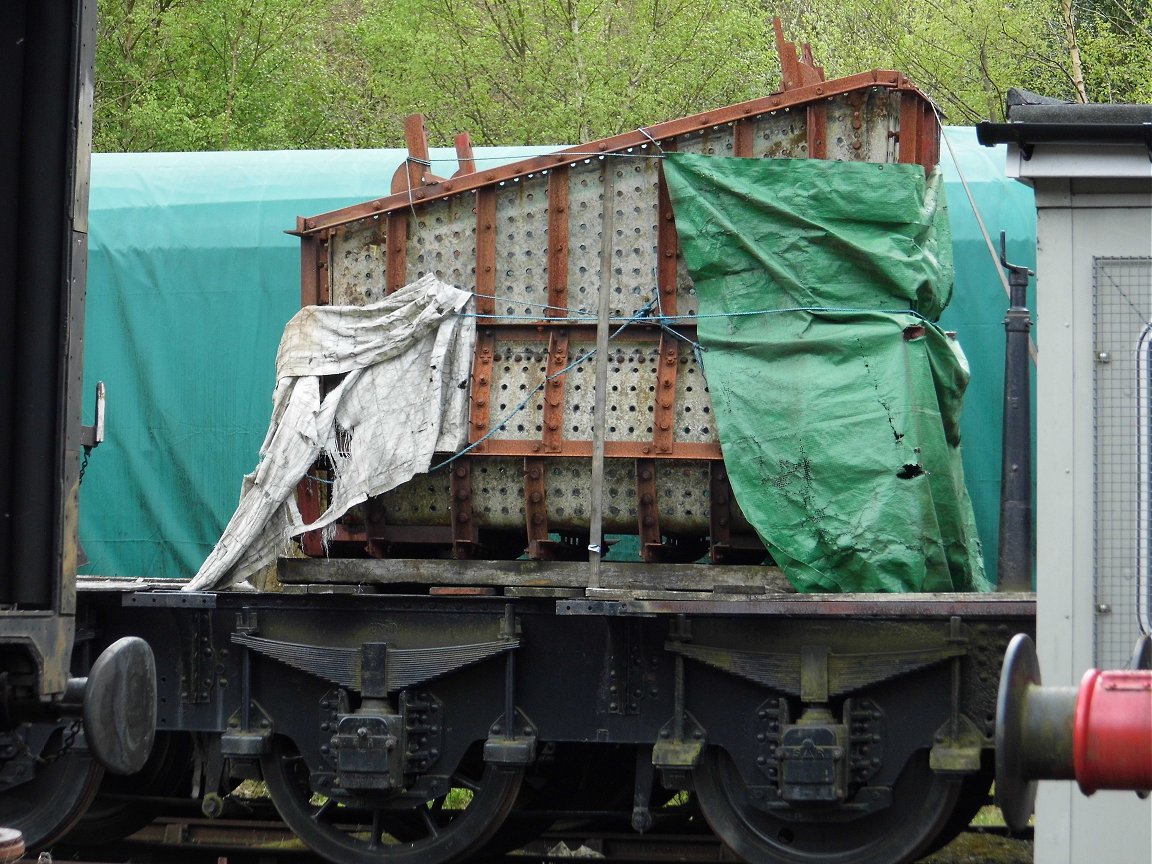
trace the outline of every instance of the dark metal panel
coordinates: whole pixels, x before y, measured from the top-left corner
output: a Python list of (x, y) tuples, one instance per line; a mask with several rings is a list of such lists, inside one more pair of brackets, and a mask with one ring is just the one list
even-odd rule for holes
[(71, 621), (44, 617), (53, 613), (69, 615), (74, 611), (84, 302), (86, 267), (88, 173), (96, 0), (52, 0), (48, 2), (17, 2), (0, 5), (0, 160), (0, 376), (0, 604), (13, 604), (0, 621), (0, 644), (20, 646), (36, 666), (38, 695), (63, 692), (72, 640)]
[(84, 269), (84, 240), (89, 149), (87, 114), (90, 110), (94, 16), (81, 28), (81, 12), (94, 13), (94, 3), (82, 6), (58, 0), (49, 3), (5, 4), (0, 19), (3, 28), (4, 130), (0, 134), (0, 190), (4, 219), (0, 234), (0, 269), (6, 333), (0, 333), (7, 355), (0, 374), (0, 398), (4, 407), (0, 443), (4, 528), (0, 537), (0, 584), (11, 586), (8, 598), (26, 608), (50, 608), (59, 603), (56, 586), (65, 563), (74, 564), (75, 508), (67, 505), (74, 495), (79, 429), (79, 360), (82, 344)]
[(29, 7), (25, 44), (25, 99), (17, 155), (21, 168), (17, 202), (15, 287), (8, 305), (15, 323), (11, 372), (14, 379), (9, 417), (12, 424), (13, 448), (8, 471), (13, 478), (11, 556), (9, 563), (15, 601), (23, 607), (50, 608), (53, 597), (51, 574), (58, 569), (58, 544), (52, 541), (60, 532), (60, 479), (58, 469), (62, 447), (59, 411), (62, 368), (60, 328), (68, 313), (65, 306), (67, 229), (65, 202), (72, 198), (66, 187), (68, 86), (68, 40), (45, 38), (48, 34), (68, 32), (67, 10), (60, 2)]
[(0, 316), (0, 460), (0, 541), (0, 603), (12, 603), (13, 582), (11, 570), (13, 485), (11, 464), (15, 455), (11, 419), (14, 402), (15, 317), (13, 311), (16, 288), (15, 274), (18, 257), (17, 232), (18, 221), (17, 206), (20, 183), (19, 132), (23, 106), (25, 3), (0, 4), (0, 79), (6, 86), (0, 88), (0, 116), (11, 119), (0, 125), (0, 301), (3, 311)]

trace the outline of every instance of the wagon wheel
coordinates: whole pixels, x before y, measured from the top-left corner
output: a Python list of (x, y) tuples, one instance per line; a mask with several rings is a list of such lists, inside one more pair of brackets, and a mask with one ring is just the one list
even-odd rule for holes
[[(72, 828), (85, 812), (99, 789), (104, 770), (86, 750), (73, 750), (46, 764), (37, 765), (35, 777), (28, 781), (11, 787), (0, 796), (0, 826), (21, 831), (27, 851), (31, 852), (52, 844)], [(41, 753), (51, 754), (63, 746), (68, 734), (63, 726), (52, 734)]]
[(364, 796), (350, 806), (313, 794), (309, 781), (309, 770), (295, 746), (285, 738), (277, 738), (272, 753), (260, 759), (269, 795), (285, 823), (314, 851), (337, 864), (442, 864), (458, 860), (476, 850), (497, 831), (516, 799), (524, 772), (477, 763), (461, 765), (452, 776), (449, 794), (406, 811), (389, 807), (386, 799)]
[(173, 790), (191, 787), (193, 749), (190, 736), (184, 733), (157, 732), (149, 759), (139, 773), (121, 776), (106, 773), (95, 799), (80, 820), (62, 842), (72, 846), (89, 846), (111, 843), (129, 836), (152, 822), (163, 808), (150, 798), (172, 794)]
[(926, 857), (945, 847), (965, 830), (983, 807), (990, 803), (990, 791), (994, 778), (994, 766), (990, 751), (986, 751), (983, 755), (984, 766), (976, 773), (963, 776), (957, 802), (952, 814), (938, 835), (924, 850), (921, 854)]
[(928, 767), (927, 753), (918, 753), (911, 758), (893, 787), (891, 806), (850, 821), (796, 821), (769, 814), (753, 806), (734, 762), (724, 751), (710, 747), (693, 773), (694, 789), (702, 812), (715, 833), (742, 859), (749, 862), (771, 861), (775, 864), (897, 864), (914, 860), (946, 825), (956, 805), (961, 787), (959, 781), (938, 775)]

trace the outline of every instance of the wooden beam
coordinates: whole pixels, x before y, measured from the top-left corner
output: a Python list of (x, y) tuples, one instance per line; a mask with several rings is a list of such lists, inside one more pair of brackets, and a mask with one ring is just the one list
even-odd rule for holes
[[(433, 559), (307, 559), (285, 558), (279, 560), (278, 579), (285, 584), (396, 584), (497, 586), (502, 587), (579, 588), (587, 584), (589, 565), (585, 562), (520, 560), (508, 561), (445, 561)], [(601, 561), (601, 587), (641, 590), (677, 590), (761, 593), (765, 591), (792, 591), (779, 568), (741, 565), (719, 567), (703, 564), (654, 565)]]

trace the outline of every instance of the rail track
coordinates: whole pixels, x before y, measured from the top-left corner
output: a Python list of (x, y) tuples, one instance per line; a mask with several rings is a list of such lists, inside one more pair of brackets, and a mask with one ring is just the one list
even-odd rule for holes
[[(121, 864), (127, 862), (166, 864), (323, 864), (324, 860), (304, 846), (282, 822), (273, 819), (241, 818), (210, 819), (163, 816), (122, 842), (100, 846), (59, 846), (43, 856), (29, 857), (24, 861), (67, 861), (79, 864)], [(516, 852), (471, 857), (467, 864), (544, 864), (576, 858), (631, 864), (702, 864), (737, 861), (709, 831), (694, 833), (657, 831), (642, 835), (627, 831), (600, 830), (590, 837), (588, 831), (552, 830)], [(1026, 864), (1032, 860), (1032, 831), (1013, 836), (1003, 825), (973, 825), (945, 848), (922, 860), (926, 864)]]

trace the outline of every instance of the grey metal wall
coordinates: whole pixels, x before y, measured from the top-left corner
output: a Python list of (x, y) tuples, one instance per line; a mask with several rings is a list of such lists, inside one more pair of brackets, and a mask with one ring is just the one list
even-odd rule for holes
[[(1129, 445), (1139, 410), (1133, 370), (1101, 361), (1101, 354), (1134, 356), (1137, 308), (1120, 312), (1122, 323), (1098, 345), (1098, 316), (1108, 322), (1114, 291), (1097, 284), (1114, 272), (1108, 260), (1152, 257), (1152, 165), (1143, 146), (1082, 148), (1065, 144), (1038, 145), (1030, 161), (1011, 148), (1008, 173), (1028, 179), (1035, 186), (1038, 212), (1037, 315), (1039, 330), (1038, 393), (1037, 528), (1038, 654), (1046, 685), (1073, 686), (1094, 663), (1117, 660), (1118, 647), (1098, 653), (1098, 645), (1122, 641), (1118, 629), (1136, 635), (1134, 513), (1137, 493), (1135, 449)], [(1095, 862), (1145, 864), (1152, 859), (1152, 805), (1130, 793), (1104, 792), (1086, 798), (1070, 782), (1042, 782), (1037, 801), (1035, 857), (1044, 864)], [(1121, 610), (1113, 594), (1117, 591), (1134, 601)], [(1112, 488), (1126, 482), (1127, 492)], [(1148, 308), (1145, 296), (1136, 306)]]

